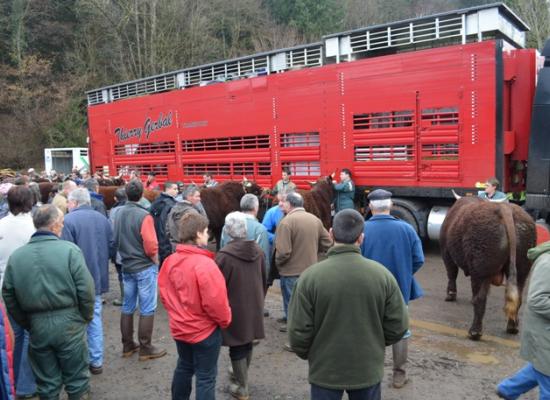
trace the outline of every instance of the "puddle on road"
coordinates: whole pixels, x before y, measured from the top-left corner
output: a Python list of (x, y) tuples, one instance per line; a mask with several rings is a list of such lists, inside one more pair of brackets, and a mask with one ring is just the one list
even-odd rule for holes
[(466, 356), (469, 361), (480, 364), (489, 365), (495, 365), (499, 364), (499, 360), (495, 357), (492, 355), (488, 353), (476, 352), (472, 352), (474, 353), (467, 354)]
[(430, 346), (432, 350), (452, 354), (457, 361), (463, 361), (475, 364), (488, 365), (496, 365), (500, 364), (500, 360), (494, 354), (494, 352), (487, 348), (478, 350), (471, 347), (477, 347), (479, 348), (482, 342), (475, 343), (471, 342), (461, 343), (450, 340), (445, 340), (442, 338), (438, 340), (431, 335), (420, 334), (417, 332), (415, 336), (415, 342), (424, 342)]

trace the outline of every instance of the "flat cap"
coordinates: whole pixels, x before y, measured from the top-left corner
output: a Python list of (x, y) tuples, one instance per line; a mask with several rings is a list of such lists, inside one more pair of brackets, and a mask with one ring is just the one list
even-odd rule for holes
[(371, 201), (382, 200), (390, 199), (392, 197), (392, 193), (383, 189), (377, 189), (373, 191), (366, 197)]

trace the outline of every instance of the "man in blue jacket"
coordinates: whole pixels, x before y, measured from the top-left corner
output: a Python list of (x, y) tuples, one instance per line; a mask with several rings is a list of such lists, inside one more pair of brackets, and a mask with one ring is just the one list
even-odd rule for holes
[[(390, 215), (392, 204), (391, 198), (392, 194), (386, 190), (378, 189), (369, 194), (369, 207), (372, 213), (372, 217), (364, 223), (364, 240), (360, 247), (363, 256), (378, 262), (385, 266), (394, 276), (397, 281), (406, 304), (410, 301), (423, 296), (423, 291), (413, 276), (425, 262), (421, 242), (416, 232), (409, 224)], [(407, 340), (411, 332), (407, 332), (403, 339), (392, 346), (393, 358), (393, 387), (398, 388), (403, 387), (407, 381), (405, 366), (407, 361), (407, 355), (408, 351)]]
[(95, 294), (94, 317), (87, 329), (90, 366), (90, 371), (94, 374), (102, 374), (103, 357), (102, 300), (101, 295), (109, 291), (109, 258), (114, 256), (114, 245), (111, 225), (106, 217), (91, 207), (90, 193), (85, 189), (77, 189), (69, 194), (68, 201), (69, 212), (65, 219), (61, 238), (77, 245), (82, 251), (88, 268), (93, 278), (95, 287)]
[(105, 207), (103, 195), (98, 193), (99, 189), (99, 182), (95, 179), (89, 179), (84, 181), (84, 185), (89, 192), (90, 196), (90, 204), (92, 208), (107, 217), (106, 207)]

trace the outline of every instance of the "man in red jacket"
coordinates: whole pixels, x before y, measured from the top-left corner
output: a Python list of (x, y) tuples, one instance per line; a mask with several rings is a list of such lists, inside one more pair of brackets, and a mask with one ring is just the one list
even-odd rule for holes
[(214, 254), (205, 249), (208, 243), (208, 219), (197, 213), (187, 213), (181, 219), (178, 226), (181, 243), (177, 245), (176, 252), (165, 260), (159, 276), (160, 297), (168, 314), (171, 333), (176, 343), (179, 356), (172, 383), (172, 399), (189, 399), (192, 386), (192, 377), (196, 374), (196, 399), (214, 400), (218, 358), (222, 341), (221, 328), (227, 328), (231, 322), (231, 310), (229, 306), (225, 280), (219, 268), (213, 260)]

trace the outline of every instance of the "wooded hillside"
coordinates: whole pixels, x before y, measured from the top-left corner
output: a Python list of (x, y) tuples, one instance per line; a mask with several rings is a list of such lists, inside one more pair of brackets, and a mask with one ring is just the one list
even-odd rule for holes
[[(43, 165), (43, 147), (86, 146), (86, 112), (85, 91), (97, 87), (200, 64), (319, 40), (324, 34), (492, 2), (464, 0), (0, 0), (0, 167), (23, 168)], [(529, 46), (540, 48), (550, 33), (548, 0), (513, 0), (506, 2), (530, 25)]]

